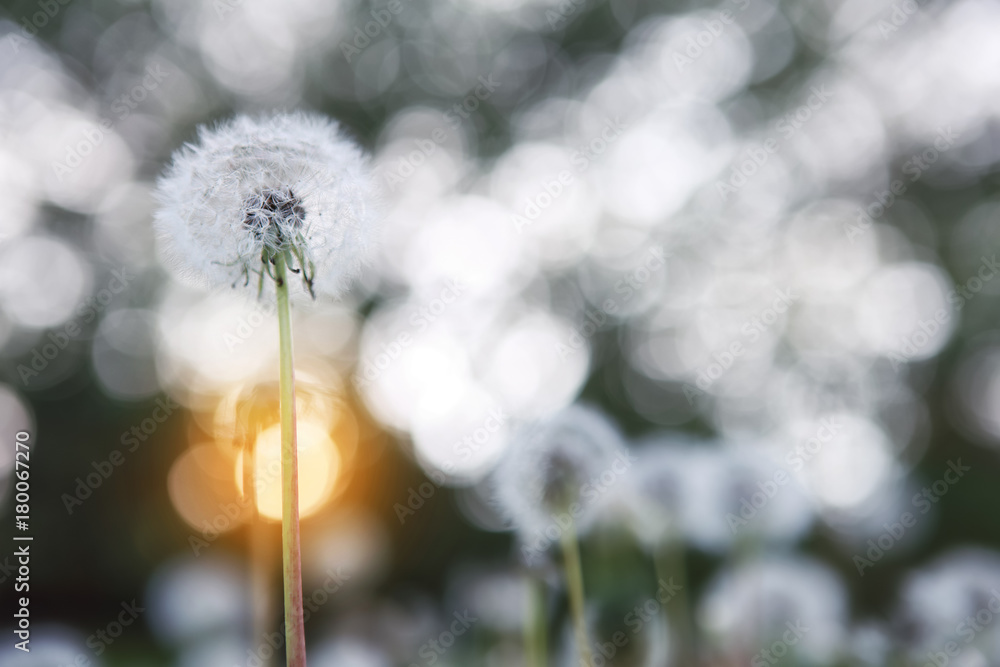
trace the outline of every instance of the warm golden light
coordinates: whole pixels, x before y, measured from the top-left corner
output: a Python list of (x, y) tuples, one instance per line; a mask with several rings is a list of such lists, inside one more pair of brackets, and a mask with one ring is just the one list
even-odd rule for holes
[[(318, 510), (330, 497), (337, 481), (341, 464), (339, 451), (323, 425), (309, 421), (299, 421), (298, 426), (299, 510), (301, 518), (307, 516)], [(277, 424), (259, 433), (256, 443), (255, 478), (258, 510), (263, 517), (275, 520), (281, 520), (281, 426)], [(237, 484), (242, 492), (242, 455), (239, 456), (236, 473)]]
[(244, 505), (239, 502), (240, 494), (229, 476), (233, 463), (232, 457), (211, 444), (198, 444), (185, 451), (173, 464), (167, 478), (168, 491), (175, 510), (186, 523), (206, 536), (215, 536), (238, 527), (247, 517)]

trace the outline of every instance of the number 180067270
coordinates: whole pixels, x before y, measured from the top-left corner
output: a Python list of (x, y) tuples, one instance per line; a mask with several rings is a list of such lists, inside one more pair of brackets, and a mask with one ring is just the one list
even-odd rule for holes
[(29, 495), (29, 459), (30, 455), (28, 442), (29, 434), (23, 431), (16, 433), (15, 454), (15, 476), (17, 480), (15, 487), (15, 515), (16, 525), (22, 530), (27, 530), (27, 522), (30, 514)]

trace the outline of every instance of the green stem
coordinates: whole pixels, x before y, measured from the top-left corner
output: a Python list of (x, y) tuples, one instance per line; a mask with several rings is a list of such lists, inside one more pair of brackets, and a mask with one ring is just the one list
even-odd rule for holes
[(692, 657), (696, 652), (697, 645), (687, 595), (687, 575), (683, 542), (667, 539), (657, 547), (654, 557), (654, 562), (658, 580), (658, 587), (661, 583), (669, 586), (675, 576), (679, 584), (676, 599), (667, 602), (671, 611), (664, 609), (665, 617), (673, 620), (676, 632), (676, 644), (674, 664), (682, 666), (692, 664)]
[(546, 652), (545, 593), (544, 584), (536, 577), (529, 574), (527, 578), (528, 593), (527, 606), (524, 622), (524, 649), (527, 667), (546, 667)]
[(284, 596), (284, 609), (287, 667), (306, 667), (303, 609), (300, 536), (298, 498), (297, 446), (295, 408), (294, 376), (289, 295), (286, 274), (286, 259), (284, 253), (274, 255), (275, 278), (280, 346), (280, 407), (281, 429), (282, 493), (282, 549)]
[(570, 523), (561, 535), (561, 541), (572, 615), (581, 663), (589, 667), (593, 665), (591, 649), (586, 628), (584, 588), (579, 546), (574, 522), (570, 518)]
[[(760, 559), (763, 553), (761, 542), (755, 533), (743, 531), (737, 540), (728, 557), (737, 567), (750, 566), (756, 561)], [(756, 618), (753, 640), (748, 646), (743, 646), (743, 650), (755, 653), (765, 646), (768, 642), (767, 637), (767, 616), (762, 613), (763, 609), (762, 592), (758, 589), (756, 597), (758, 601), (758, 608), (755, 612)]]

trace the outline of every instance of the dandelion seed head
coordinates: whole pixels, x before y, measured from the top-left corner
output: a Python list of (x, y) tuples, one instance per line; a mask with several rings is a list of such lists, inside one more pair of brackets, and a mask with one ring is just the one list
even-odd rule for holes
[(556, 518), (566, 514), (571, 505), (579, 505), (573, 515), (578, 530), (584, 531), (589, 527), (612, 486), (618, 481), (616, 468), (623, 469), (628, 463), (621, 436), (615, 426), (601, 413), (589, 407), (573, 405), (541, 421), (523, 425), (513, 436), (510, 447), (494, 474), (496, 501), (502, 513), (520, 532), (526, 544), (532, 544), (538, 536), (551, 540), (545, 533), (559, 527)]
[(267, 257), (280, 252), (289, 252), (291, 270), (302, 279), (289, 281), (293, 293), (310, 293), (336, 298), (344, 293), (369, 259), (375, 243), (380, 211), (378, 189), (363, 151), (332, 121), (320, 115), (300, 112), (261, 117), (239, 116), (214, 126), (199, 128), (197, 140), (176, 151), (168, 168), (157, 182), (156, 196), (160, 205), (153, 221), (164, 262), (181, 278), (203, 287), (234, 287), (251, 291), (273, 291), (273, 281), (262, 275)]
[(851, 628), (848, 640), (847, 656), (850, 664), (858, 665), (860, 667), (876, 667), (890, 663), (893, 646), (893, 639), (887, 627), (875, 620), (866, 620)]
[[(973, 547), (959, 547), (940, 556), (930, 563), (909, 574), (903, 581), (899, 595), (900, 604), (896, 617), (898, 628), (906, 637), (907, 642), (917, 654), (955, 639), (956, 623), (963, 618), (973, 617), (983, 609), (993, 610), (1000, 601), (1000, 554), (983, 548)], [(986, 626), (985, 631), (977, 636), (977, 646), (995, 656), (1000, 654), (1000, 631), (995, 622)]]
[(814, 521), (815, 515), (802, 488), (792, 479), (780, 485), (773, 480), (780, 467), (760, 454), (745, 449), (727, 446), (723, 442), (721, 446), (692, 448), (686, 461), (684, 478), (685, 502), (681, 505), (683, 531), (686, 539), (700, 549), (713, 553), (723, 553), (732, 548), (736, 541), (749, 536), (769, 544), (790, 544), (803, 537)]
[(648, 547), (654, 548), (667, 541), (682, 538), (682, 522), (692, 495), (688, 464), (696, 447), (706, 445), (697, 441), (670, 434), (647, 439), (635, 449), (637, 464), (629, 470), (629, 477), (624, 490), (624, 498), (628, 511), (626, 516), (640, 541)]
[(822, 562), (802, 556), (780, 555), (725, 568), (710, 581), (698, 606), (699, 623), (711, 637), (730, 646), (765, 646), (781, 639), (790, 626), (807, 628), (794, 645), (794, 664), (829, 664), (833, 657), (843, 646), (847, 631), (848, 599), (846, 590), (839, 576)]

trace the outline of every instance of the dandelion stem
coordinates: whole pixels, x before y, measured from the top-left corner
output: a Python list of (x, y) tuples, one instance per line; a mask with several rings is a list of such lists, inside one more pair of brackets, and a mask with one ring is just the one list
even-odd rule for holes
[(593, 665), (591, 650), (586, 627), (584, 589), (580, 553), (575, 524), (571, 517), (568, 525), (561, 535), (561, 543), (564, 559), (564, 565), (567, 581), (571, 613), (574, 624), (580, 659), (580, 664), (589, 667)]
[(528, 608), (524, 618), (524, 648), (526, 659), (525, 661), (528, 667), (546, 667), (546, 653), (545, 594), (544, 583), (534, 576), (528, 574), (527, 579), (528, 594), (526, 603)]
[(303, 610), (301, 559), (298, 495), (297, 448), (293, 358), (288, 284), (285, 253), (277, 253), (274, 257), (274, 275), (277, 298), (277, 311), (279, 324), (280, 370), (279, 381), (280, 391), (282, 485), (282, 553), (284, 596), (284, 611), (286, 642), (286, 667), (306, 667)]
[[(670, 601), (672, 606), (670, 612), (664, 611), (664, 617), (674, 621), (676, 633), (675, 664), (683, 666), (693, 664), (693, 655), (697, 654), (697, 646), (694, 625), (691, 618), (689, 603), (687, 596), (687, 574), (683, 542), (672, 540), (666, 540), (657, 547), (654, 562), (659, 586), (663, 586), (672, 591), (674, 587), (674, 577), (678, 580), (675, 600)], [(668, 623), (667, 628), (669, 634), (670, 627)]]

